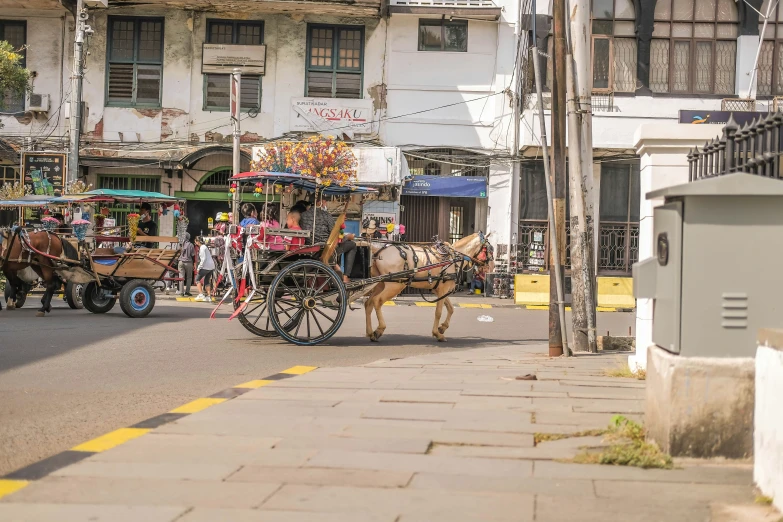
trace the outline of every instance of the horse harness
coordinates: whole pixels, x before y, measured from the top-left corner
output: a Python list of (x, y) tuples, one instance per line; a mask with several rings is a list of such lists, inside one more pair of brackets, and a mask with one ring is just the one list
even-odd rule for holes
[[(433, 264), (438, 261), (443, 261), (450, 256), (450, 263), (442, 267), (439, 274), (433, 277), (432, 271), (428, 270), (426, 279), (417, 278), (415, 270), (408, 279), (396, 281), (408, 285), (421, 282), (436, 283), (430, 290), (436, 290), (442, 281), (457, 280), (462, 274), (477, 265), (481, 265), (485, 263), (457, 251), (446, 242), (436, 239), (433, 245), (428, 244), (421, 246), (426, 258), (425, 266)], [(396, 248), (400, 256), (404, 261), (404, 272), (411, 269), (408, 263), (407, 249), (410, 249), (413, 259), (413, 269), (417, 267), (419, 259), (415, 249), (407, 243), (388, 242), (373, 255), (374, 260), (378, 258), (382, 251), (389, 247)], [(426, 302), (435, 303), (448, 297), (456, 292), (456, 285), (453, 290), (442, 296), (432, 301), (426, 299), (420, 290), (421, 298)], [(456, 266), (454, 273), (446, 273), (451, 266)], [(482, 249), (487, 242), (481, 233)], [(469, 262), (471, 266), (465, 269), (465, 265)]]
[[(19, 263), (34, 264), (41, 264), (32, 262), (33, 255), (41, 253), (34, 249), (31, 245), (29, 240), (29, 236), (26, 230), (21, 227), (17, 226), (11, 229), (9, 243), (5, 249), (5, 254), (0, 265), (1, 266), (8, 262), (12, 248), (14, 244), (14, 240), (18, 238), (19, 242), (21, 246), (19, 254), (15, 262)], [(52, 257), (50, 253), (52, 245), (52, 233), (46, 230), (40, 230), (46, 233), (48, 241), (47, 247), (44, 253), (48, 257)], [(24, 258), (26, 253), (26, 261)]]

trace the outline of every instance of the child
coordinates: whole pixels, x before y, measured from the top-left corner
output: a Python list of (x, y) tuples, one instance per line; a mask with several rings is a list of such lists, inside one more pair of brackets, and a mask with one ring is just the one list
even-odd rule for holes
[[(281, 250), (285, 249), (290, 250), (295, 250), (304, 246), (305, 241), (303, 237), (290, 237), (286, 236), (282, 238), (283, 244), (271, 246), (273, 250)], [(301, 217), (300, 212), (293, 210), (288, 213), (286, 220), (286, 228), (292, 230), (302, 230), (299, 224)]]

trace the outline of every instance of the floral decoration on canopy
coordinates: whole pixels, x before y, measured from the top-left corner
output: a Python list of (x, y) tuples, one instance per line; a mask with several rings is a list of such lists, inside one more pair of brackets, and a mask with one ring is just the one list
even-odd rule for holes
[(357, 160), (351, 149), (345, 142), (321, 136), (314, 136), (304, 141), (296, 143), (280, 143), (270, 144), (265, 147), (258, 161), (253, 163), (252, 167), (255, 171), (293, 173), (314, 178), (317, 184), (324, 186), (329, 186), (334, 183), (343, 186), (351, 184), (356, 178)]

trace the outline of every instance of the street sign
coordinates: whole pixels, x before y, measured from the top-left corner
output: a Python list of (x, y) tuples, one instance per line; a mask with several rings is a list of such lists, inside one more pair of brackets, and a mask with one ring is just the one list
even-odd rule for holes
[(238, 74), (232, 74), (231, 77), (230, 102), (230, 106), (231, 118), (239, 122), (240, 114), (240, 86), (241, 76)]
[(227, 74), (232, 72), (234, 68), (239, 68), (243, 74), (256, 75), (265, 75), (266, 45), (205, 44), (202, 48), (202, 73), (222, 73)]
[(24, 183), (31, 188), (33, 195), (60, 196), (63, 192), (64, 180), (66, 179), (67, 157), (66, 153), (32, 152), (22, 152), (22, 168)]

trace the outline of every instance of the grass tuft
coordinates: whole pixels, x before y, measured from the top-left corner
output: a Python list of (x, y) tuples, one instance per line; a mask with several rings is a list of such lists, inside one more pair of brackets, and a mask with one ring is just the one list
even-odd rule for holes
[(646, 370), (639, 368), (635, 371), (631, 370), (629, 366), (626, 365), (621, 367), (608, 369), (603, 370), (604, 376), (610, 377), (629, 378), (634, 378), (640, 380), (646, 380)]
[(614, 443), (603, 452), (592, 452), (586, 451), (579, 454), (572, 461), (576, 463), (631, 466), (647, 469), (651, 468), (670, 469), (674, 466), (671, 456), (662, 452), (657, 444), (645, 441), (645, 429), (639, 424), (623, 416), (618, 415), (612, 418), (607, 434), (607, 440)]
[(534, 444), (537, 445), (542, 442), (555, 441), (570, 438), (598, 436), (602, 436), (607, 434), (607, 430), (601, 429), (595, 429), (589, 430), (565, 434), (543, 433), (534, 433)]
[(757, 504), (764, 505), (768, 506), (773, 504), (773, 498), (761, 494), (757, 494), (755, 498), (755, 503)]

